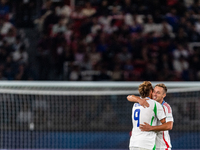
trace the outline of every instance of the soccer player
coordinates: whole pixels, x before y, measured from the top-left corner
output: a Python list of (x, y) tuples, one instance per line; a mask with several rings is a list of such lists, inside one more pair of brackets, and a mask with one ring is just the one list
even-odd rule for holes
[(161, 123), (165, 123), (165, 120), (166, 116), (164, 112), (163, 108), (160, 103), (156, 102), (148, 97), (152, 97), (153, 88), (151, 82), (149, 81), (144, 81), (138, 88), (141, 98), (148, 98), (147, 103), (148, 101), (149, 107), (145, 108), (138, 103), (136, 103), (133, 105), (132, 112), (132, 124), (133, 122), (132, 134), (130, 140), (129, 146), (130, 150), (152, 150), (155, 144), (156, 136), (156, 132), (152, 131), (142, 131), (140, 128), (140, 124), (144, 124), (145, 122), (149, 124), (154, 126), (158, 124), (159, 119)]
[[(167, 91), (167, 87), (164, 84), (160, 83), (162, 84), (157, 84), (154, 89), (152, 96), (152, 98), (158, 102), (163, 106), (166, 116), (166, 123), (165, 123), (161, 125), (161, 122), (158, 123), (158, 126), (151, 126), (147, 123), (142, 124), (140, 125), (140, 129), (143, 131), (161, 131), (157, 133), (156, 140), (156, 150), (171, 150), (171, 146), (172, 147), (168, 130), (171, 130), (173, 127), (173, 123), (174, 121), (172, 113), (172, 110), (170, 106), (167, 102), (163, 101), (166, 96)], [(131, 95), (127, 97), (128, 100), (132, 102), (138, 102), (145, 107), (149, 107), (146, 105), (148, 105), (145, 99), (142, 99), (136, 96), (132, 95)]]

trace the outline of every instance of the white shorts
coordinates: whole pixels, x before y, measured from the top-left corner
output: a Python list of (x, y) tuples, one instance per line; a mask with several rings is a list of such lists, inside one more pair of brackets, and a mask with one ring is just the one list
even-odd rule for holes
[(171, 150), (171, 148), (156, 148), (156, 150)]
[(153, 150), (151, 149), (142, 148), (136, 147), (130, 147), (129, 150)]

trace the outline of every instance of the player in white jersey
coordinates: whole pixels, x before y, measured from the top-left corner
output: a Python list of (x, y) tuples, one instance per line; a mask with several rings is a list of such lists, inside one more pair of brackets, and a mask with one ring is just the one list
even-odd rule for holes
[[(155, 145), (156, 136), (156, 132), (152, 131), (141, 131), (140, 126), (141, 122), (143, 125), (145, 122), (149, 124), (154, 126), (157, 125), (159, 120), (164, 124), (166, 116), (162, 107), (161, 104), (149, 98), (148, 98), (147, 103), (148, 101), (149, 107), (147, 108), (142, 107), (139, 103), (135, 103), (132, 110), (132, 121), (133, 125), (132, 132), (129, 145), (130, 150), (152, 150)], [(141, 98), (149, 97), (151, 97), (153, 89), (151, 82), (147, 81), (144, 81), (139, 87), (139, 91)]]
[[(173, 120), (172, 110), (169, 104), (164, 101), (164, 97), (166, 96), (167, 91), (167, 87), (163, 84), (157, 84), (155, 87), (152, 95), (154, 100), (155, 100), (160, 103), (163, 107), (166, 115), (166, 123), (161, 125), (160, 121), (158, 124), (158, 126), (151, 126), (147, 123), (144, 123), (144, 125), (140, 125), (140, 129), (143, 131), (160, 131), (157, 133), (156, 140), (156, 150), (171, 150), (172, 147), (168, 130), (171, 130), (173, 126), (174, 118)], [(149, 104), (145, 103), (145, 100), (140, 99), (140, 98), (133, 95), (127, 97), (128, 100), (134, 102), (140, 102), (142, 106), (143, 105), (147, 105)]]

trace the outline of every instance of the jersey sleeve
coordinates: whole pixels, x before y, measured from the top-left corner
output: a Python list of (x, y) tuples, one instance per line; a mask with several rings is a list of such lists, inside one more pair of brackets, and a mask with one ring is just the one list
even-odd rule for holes
[(172, 114), (172, 110), (169, 104), (165, 102), (163, 105), (164, 110), (166, 115), (166, 122), (170, 122), (170, 121), (174, 122), (173, 115)]
[[(155, 113), (157, 117), (160, 120), (164, 119), (164, 118), (166, 118), (166, 115), (165, 115), (164, 109), (163, 109), (162, 105), (159, 103), (158, 102), (155, 102), (154, 112), (155, 112), (155, 109), (156, 109), (156, 113)], [(156, 107), (156, 108), (155, 108)]]

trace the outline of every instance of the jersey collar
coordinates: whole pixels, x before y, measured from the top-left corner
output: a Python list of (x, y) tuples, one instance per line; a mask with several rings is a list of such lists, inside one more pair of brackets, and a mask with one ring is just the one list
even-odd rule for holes
[(165, 102), (164, 99), (161, 105), (163, 106)]

